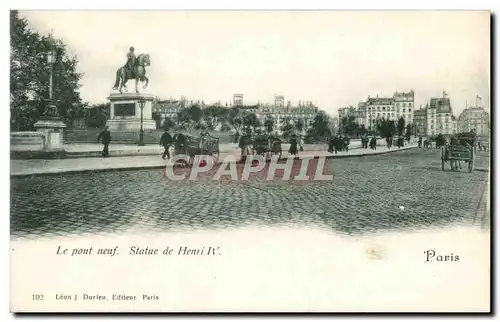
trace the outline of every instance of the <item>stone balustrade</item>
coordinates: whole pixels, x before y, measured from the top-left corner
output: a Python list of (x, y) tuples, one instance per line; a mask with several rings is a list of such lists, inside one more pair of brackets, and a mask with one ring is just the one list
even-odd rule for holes
[(21, 132), (10, 132), (10, 151), (32, 151), (41, 152), (46, 149), (46, 134), (42, 132), (30, 131), (25, 131)]

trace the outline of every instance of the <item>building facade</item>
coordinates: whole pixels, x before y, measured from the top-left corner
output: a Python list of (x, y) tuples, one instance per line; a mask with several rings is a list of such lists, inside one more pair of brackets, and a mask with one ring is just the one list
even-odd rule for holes
[(414, 134), (418, 136), (425, 136), (427, 132), (427, 111), (428, 110), (420, 108), (420, 109), (414, 111), (413, 120), (414, 118)]
[(425, 108), (421, 108), (414, 112), (415, 134), (419, 136), (434, 136), (439, 134), (448, 135), (456, 134), (458, 132), (457, 127), (457, 120), (453, 113), (450, 99), (447, 97), (442, 97), (440, 98), (431, 98)]
[(453, 115), (453, 113), (450, 99), (446, 97), (441, 98), (431, 98), (430, 102), (426, 108), (427, 114), (427, 131), (426, 135), (430, 135), (431, 136), (441, 134), (446, 135), (457, 134), (457, 126), (456, 119)]
[(457, 126), (458, 132), (468, 132), (474, 129), (479, 136), (490, 136), (491, 131), (490, 128), (490, 117), (489, 113), (485, 111), (483, 107), (469, 107), (462, 112), (458, 118)]
[(357, 109), (353, 110), (352, 109), (339, 111), (339, 117), (342, 118), (341, 113), (344, 115), (353, 115), (359, 125), (363, 125), (370, 131), (376, 130), (377, 121), (383, 119), (397, 122), (401, 117), (405, 119), (405, 124), (413, 124), (414, 102), (415, 94), (413, 90), (409, 92), (395, 92), (392, 97), (372, 97), (368, 96), (367, 101), (359, 102)]
[(293, 105), (289, 100), (285, 105), (283, 96), (276, 96), (274, 104), (265, 104), (261, 103), (257, 104), (257, 108), (251, 112), (255, 113), (258, 119), (262, 125), (262, 129), (265, 130), (264, 124), (267, 119), (272, 119), (274, 123), (274, 132), (278, 134), (282, 133), (281, 129), (287, 122), (291, 122), (293, 124), (298, 124), (300, 121), (303, 125), (303, 131), (304, 133), (313, 121), (319, 109), (310, 101), (299, 101), (297, 105)]
[(182, 111), (187, 106), (185, 100), (166, 99), (168, 100), (157, 100), (153, 102), (153, 107), (152, 109), (153, 113), (159, 113), (161, 117), (161, 125), (166, 118), (170, 118), (174, 122), (178, 122), (178, 113)]

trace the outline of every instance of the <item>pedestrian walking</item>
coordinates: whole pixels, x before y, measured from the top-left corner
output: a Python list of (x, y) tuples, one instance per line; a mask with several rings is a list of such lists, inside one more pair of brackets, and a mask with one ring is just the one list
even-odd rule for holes
[(173, 142), (174, 142), (172, 137), (168, 131), (166, 128), (160, 139), (160, 146), (164, 147), (164, 151), (162, 156), (162, 160), (163, 158), (165, 161), (165, 157), (166, 155), (168, 159), (170, 159), (169, 148), (172, 146)]
[(328, 140), (328, 150), (326, 150), (330, 153), (333, 153), (334, 141), (334, 136), (330, 136)]
[(302, 152), (304, 151), (303, 144), (304, 146), (304, 140), (302, 136), (300, 135), (298, 138), (299, 147), (299, 151)]
[(336, 155), (341, 149), (341, 137), (337, 135), (336, 135), (333, 140), (334, 152)]
[(376, 150), (377, 140), (376, 142), (376, 137), (372, 137), (370, 141), (370, 147), (372, 150)]
[(111, 135), (108, 126), (105, 126), (104, 130), (99, 134), (97, 139), (98, 143), (101, 139), (101, 142), (103, 145), (102, 157), (109, 157), (109, 146), (111, 139)]
[(350, 141), (349, 137), (345, 136), (347, 137), (344, 137), (344, 151), (347, 152), (348, 152), (349, 148)]
[(109, 128), (110, 127), (106, 126), (104, 128), (97, 138), (97, 142), (101, 141), (102, 145), (103, 143), (102, 156), (104, 158), (109, 157), (109, 144), (111, 141), (111, 132), (109, 132)]
[(290, 143), (291, 144), (288, 152), (289, 152), (290, 155), (297, 155), (298, 151), (297, 145), (297, 137), (294, 133), (291, 138)]

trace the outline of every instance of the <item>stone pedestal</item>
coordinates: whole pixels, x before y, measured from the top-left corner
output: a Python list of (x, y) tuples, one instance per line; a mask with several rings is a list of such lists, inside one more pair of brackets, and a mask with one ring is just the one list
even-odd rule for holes
[(44, 137), (44, 152), (60, 152), (64, 151), (63, 129), (67, 126), (57, 117), (42, 117), (39, 121), (34, 124), (34, 126), (37, 130), (37, 132), (43, 133)]
[(140, 102), (144, 100), (144, 107), (142, 111), (143, 127), (144, 130), (156, 130), (156, 123), (152, 118), (152, 104), (155, 96), (151, 94), (138, 93), (113, 93), (107, 98), (110, 102), (110, 118), (107, 122), (110, 131), (139, 131), (141, 127), (141, 107)]

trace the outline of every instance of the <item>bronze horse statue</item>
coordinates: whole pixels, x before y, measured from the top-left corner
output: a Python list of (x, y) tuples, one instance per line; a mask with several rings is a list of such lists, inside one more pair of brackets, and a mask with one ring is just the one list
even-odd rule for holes
[(150, 66), (150, 59), (149, 54), (140, 54), (136, 59), (133, 75), (131, 71), (124, 66), (119, 68), (116, 73), (116, 78), (113, 90), (119, 90), (120, 93), (122, 93), (122, 88), (125, 87), (126, 91), (128, 90), (126, 85), (127, 81), (131, 79), (135, 79), (135, 87), (136, 93), (139, 93), (138, 88), (138, 81), (146, 82), (142, 89), (146, 89), (149, 83), (149, 79), (145, 76), (146, 72), (145, 66)]

